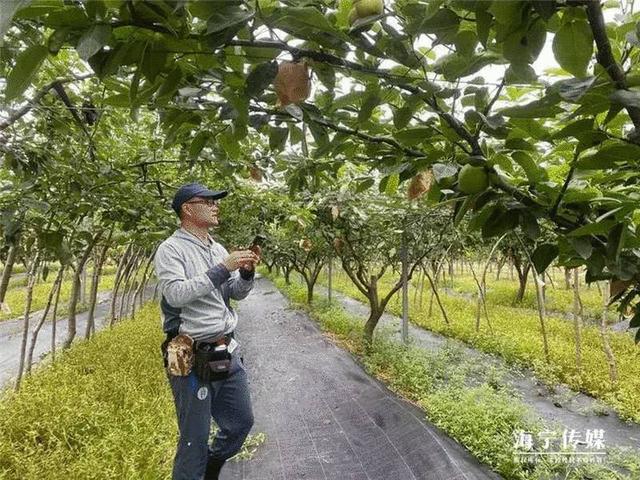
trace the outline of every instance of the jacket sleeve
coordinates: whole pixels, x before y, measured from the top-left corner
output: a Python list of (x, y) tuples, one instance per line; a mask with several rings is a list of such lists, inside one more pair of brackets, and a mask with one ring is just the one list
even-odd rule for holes
[[(236, 270), (230, 273), (222, 266), (229, 276), (224, 283), (221, 284), (221, 289), (223, 297), (226, 303), (228, 303), (229, 298), (236, 300), (242, 300), (249, 294), (254, 285), (254, 271)], [(222, 246), (220, 246), (223, 256), (228, 256), (228, 251)]]
[(191, 278), (186, 277), (184, 261), (175, 248), (168, 244), (162, 244), (158, 249), (154, 258), (154, 265), (159, 284), (159, 289), (165, 299), (172, 307), (180, 308), (194, 300), (211, 292), (215, 284), (212, 279), (212, 277), (216, 278), (216, 272), (212, 272), (216, 267), (208, 271)]

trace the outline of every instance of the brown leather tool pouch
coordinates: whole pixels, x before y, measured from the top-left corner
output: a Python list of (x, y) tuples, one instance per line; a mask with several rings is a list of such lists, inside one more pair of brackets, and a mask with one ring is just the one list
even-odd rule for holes
[(185, 334), (179, 334), (168, 343), (166, 351), (167, 368), (168, 373), (175, 376), (187, 376), (190, 374), (193, 367), (193, 345), (194, 341), (191, 337)]

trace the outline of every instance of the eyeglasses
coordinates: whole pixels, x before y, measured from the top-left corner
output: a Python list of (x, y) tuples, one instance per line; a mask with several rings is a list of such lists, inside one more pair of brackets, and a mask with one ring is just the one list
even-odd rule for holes
[(204, 204), (210, 206), (215, 206), (219, 205), (219, 199), (203, 199), (205, 200), (200, 200), (185, 202), (185, 204)]

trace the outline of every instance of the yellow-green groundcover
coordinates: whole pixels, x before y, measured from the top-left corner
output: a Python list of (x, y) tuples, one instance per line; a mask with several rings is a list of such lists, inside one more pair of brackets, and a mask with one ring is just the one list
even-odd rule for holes
[[(0, 479), (5, 480), (93, 480), (160, 480), (169, 478), (177, 437), (177, 427), (171, 393), (162, 367), (159, 346), (163, 339), (158, 306), (149, 303), (133, 319), (120, 322), (114, 328), (101, 332), (91, 340), (79, 342), (54, 363), (36, 370), (34, 374), (26, 378), (19, 393), (5, 391), (0, 403)], [(259, 434), (249, 438), (239, 456), (247, 456), (252, 447), (264, 438)]]

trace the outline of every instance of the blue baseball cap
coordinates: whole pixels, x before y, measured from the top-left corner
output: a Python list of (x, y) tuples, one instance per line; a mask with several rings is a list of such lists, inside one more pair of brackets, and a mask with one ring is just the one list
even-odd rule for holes
[(217, 199), (221, 199), (228, 195), (228, 191), (220, 191), (210, 190), (201, 184), (197, 183), (190, 183), (180, 187), (175, 194), (171, 205), (175, 212), (179, 214), (181, 206), (190, 199), (196, 196)]

